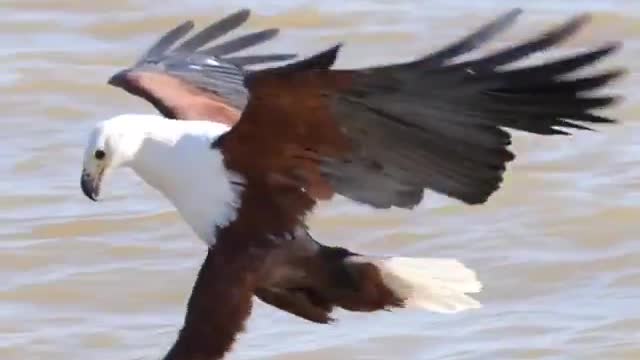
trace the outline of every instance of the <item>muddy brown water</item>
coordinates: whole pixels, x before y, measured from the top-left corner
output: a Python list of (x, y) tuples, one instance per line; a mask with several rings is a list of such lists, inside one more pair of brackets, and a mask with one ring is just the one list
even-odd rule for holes
[(516, 134), (514, 149), (519, 155), (508, 171), (503, 189), (483, 207), (470, 207), (431, 193), (416, 211), (376, 211), (341, 200), (325, 205), (311, 219), (313, 234), (322, 242), (345, 245), (361, 252), (457, 257), (478, 271), (486, 289), (478, 296), (485, 308), (452, 316), (406, 311), (368, 315), (340, 312), (338, 324), (327, 326), (313, 325), (258, 303), (245, 333), (229, 359), (640, 359), (640, 72), (640, 4), (637, 0), (581, 1), (458, 1), (385, 0), (266, 1), (166, 0), (64, 1), (23, 0), (0, 3), (0, 104), (2, 124), (0, 142), (0, 359), (158, 359), (168, 349), (182, 322), (185, 304), (205, 249), (178, 218), (167, 201), (124, 169), (106, 185), (103, 201), (94, 205), (81, 195), (78, 182), (83, 148), (89, 128), (97, 121), (119, 113), (155, 112), (149, 105), (105, 84), (106, 78), (119, 68), (128, 65), (159, 33), (190, 17), (201, 26), (244, 5), (255, 9), (246, 31), (275, 25), (283, 28), (283, 34), (260, 50), (294, 50), (306, 55), (343, 40), (346, 44), (337, 67), (347, 67), (410, 59), (460, 36), (506, 9), (520, 5), (527, 10), (516, 27), (492, 44), (491, 48), (521, 39), (577, 13), (587, 11), (596, 14), (593, 23), (560, 50), (535, 59), (622, 39), (626, 47), (606, 65), (627, 67), (631, 73), (613, 87), (627, 98), (607, 114), (624, 120), (624, 124), (569, 138), (545, 138)]

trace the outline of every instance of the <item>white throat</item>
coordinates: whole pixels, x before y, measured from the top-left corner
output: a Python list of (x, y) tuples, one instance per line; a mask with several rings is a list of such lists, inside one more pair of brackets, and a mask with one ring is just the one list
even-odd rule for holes
[[(240, 198), (243, 187), (243, 178), (225, 168), (221, 151), (211, 148), (211, 142), (230, 128), (226, 125), (204, 121), (177, 121), (154, 116), (152, 121), (147, 125), (138, 123), (144, 129), (141, 134), (143, 138), (132, 160), (128, 164), (145, 182), (159, 191), (172, 202), (182, 217), (202, 240), (209, 245), (214, 245), (215, 228), (226, 225), (235, 219), (240, 202)], [(130, 119), (133, 122), (146, 120)]]

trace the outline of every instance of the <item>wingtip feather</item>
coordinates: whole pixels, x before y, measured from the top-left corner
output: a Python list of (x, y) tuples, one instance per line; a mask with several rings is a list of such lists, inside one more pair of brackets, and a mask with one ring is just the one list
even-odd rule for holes
[(414, 62), (423, 66), (436, 66), (441, 64), (446, 61), (467, 53), (477, 48), (492, 39), (500, 33), (512, 26), (523, 11), (519, 8), (515, 8), (495, 18), (491, 21), (481, 26), (476, 30), (458, 41), (453, 43)]
[(233, 39), (198, 51), (198, 53), (210, 56), (223, 56), (238, 52), (250, 47), (255, 46), (270, 40), (277, 36), (280, 31), (278, 28), (270, 28), (243, 35)]
[(196, 26), (192, 20), (186, 20), (165, 33), (157, 40), (139, 57), (135, 64), (137, 66), (152, 58), (158, 57), (162, 55), (177, 42), (188, 34)]
[(244, 8), (233, 13), (209, 25), (185, 41), (179, 46), (176, 49), (177, 52), (192, 52), (217, 39), (240, 27), (248, 20), (251, 13), (249, 9)]

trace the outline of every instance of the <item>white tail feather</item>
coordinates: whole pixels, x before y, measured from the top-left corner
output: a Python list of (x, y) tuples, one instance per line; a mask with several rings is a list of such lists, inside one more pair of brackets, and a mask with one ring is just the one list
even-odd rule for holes
[(480, 303), (466, 293), (478, 293), (482, 288), (482, 284), (477, 278), (475, 272), (456, 259), (436, 258), (424, 258), (392, 257), (381, 259), (362, 257), (356, 261), (367, 261), (376, 265), (380, 271), (384, 282), (397, 296), (404, 300), (407, 308), (419, 308), (442, 313), (452, 313), (481, 307)]

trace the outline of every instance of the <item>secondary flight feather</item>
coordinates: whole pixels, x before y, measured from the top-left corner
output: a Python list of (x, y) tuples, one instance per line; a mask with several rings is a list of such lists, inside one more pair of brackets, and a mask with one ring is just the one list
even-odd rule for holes
[[(593, 94), (624, 73), (617, 69), (578, 77), (573, 74), (611, 55), (620, 45), (608, 44), (536, 65), (512, 67), (514, 63), (559, 44), (588, 23), (588, 16), (578, 16), (530, 40), (493, 53), (463, 61), (457, 59), (479, 48), (512, 25), (521, 11), (516, 9), (500, 16), (460, 40), (413, 61), (366, 68), (331, 70), (339, 45), (304, 60), (262, 70), (244, 71), (240, 65), (219, 64), (227, 52), (240, 48), (242, 40), (198, 50), (206, 38), (240, 21), (233, 17), (193, 38), (174, 54), (166, 49), (187, 30), (178, 27), (165, 35), (135, 67), (117, 75), (110, 82), (150, 101), (164, 115), (121, 115), (99, 123), (91, 133), (85, 153), (81, 185), (85, 194), (95, 201), (106, 173), (126, 165), (170, 200), (191, 228), (208, 246), (208, 252), (190, 296), (183, 328), (165, 360), (223, 359), (250, 314), (254, 295), (271, 305), (312, 322), (330, 323), (335, 308), (364, 312), (410, 307), (439, 312), (457, 312), (481, 307), (470, 295), (482, 289), (475, 273), (456, 259), (394, 257), (362, 255), (341, 247), (328, 247), (312, 239), (304, 222), (318, 202), (340, 195), (375, 208), (413, 208), (421, 202), (425, 191), (433, 191), (471, 205), (485, 203), (500, 187), (507, 164), (514, 159), (509, 128), (540, 135), (569, 135), (568, 129), (580, 131), (595, 125), (616, 122), (594, 112), (612, 105), (616, 98), (608, 94)], [(230, 106), (235, 112), (220, 111), (220, 106)], [(266, 35), (253, 35), (251, 44)]]

